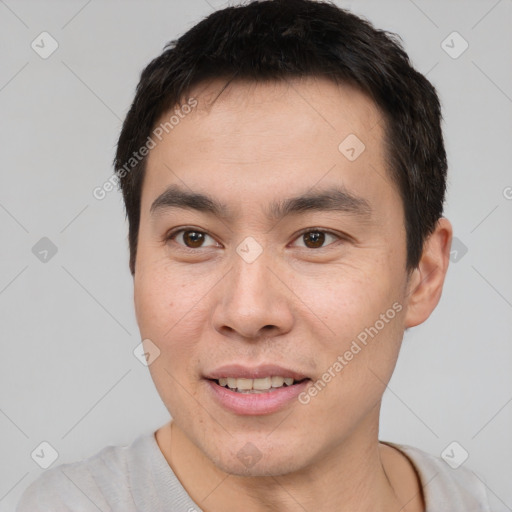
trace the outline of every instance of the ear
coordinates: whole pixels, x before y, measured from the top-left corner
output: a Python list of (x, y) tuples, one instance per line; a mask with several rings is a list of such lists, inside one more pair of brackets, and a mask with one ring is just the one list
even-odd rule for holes
[(412, 271), (408, 281), (407, 300), (407, 309), (405, 317), (405, 328), (413, 327), (422, 323), (428, 318), (437, 305), (440, 299), (445, 278), (448, 267), (452, 237), (452, 224), (445, 218), (440, 218), (433, 233), (425, 240), (422, 256), (417, 268)]

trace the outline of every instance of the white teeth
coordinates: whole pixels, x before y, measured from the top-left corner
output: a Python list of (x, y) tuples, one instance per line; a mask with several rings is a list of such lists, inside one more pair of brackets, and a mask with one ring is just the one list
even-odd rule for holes
[(271, 378), (272, 382), (272, 387), (279, 387), (283, 386), (284, 381), (284, 377), (274, 376)]
[(249, 390), (253, 389), (253, 379), (239, 378), (237, 380), (236, 378), (237, 384), (237, 389), (242, 390)]
[(294, 379), (289, 377), (271, 376), (254, 379), (227, 377), (218, 379), (219, 385), (225, 387), (242, 392), (253, 392), (271, 391), (277, 388), (283, 387), (283, 385), (290, 386), (294, 384)]
[(256, 390), (267, 390), (271, 388), (271, 377), (264, 377), (266, 378), (262, 378), (254, 379), (253, 382), (252, 388)]

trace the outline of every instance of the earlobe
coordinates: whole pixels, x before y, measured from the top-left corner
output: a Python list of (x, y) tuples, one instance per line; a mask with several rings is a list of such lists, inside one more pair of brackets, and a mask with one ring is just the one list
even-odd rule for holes
[(407, 310), (404, 323), (406, 328), (413, 327), (422, 323), (428, 318), (437, 305), (440, 299), (445, 278), (449, 263), (450, 250), (453, 230), (450, 222), (445, 218), (440, 218), (434, 231), (425, 242), (421, 259), (418, 266), (410, 276), (406, 300)]

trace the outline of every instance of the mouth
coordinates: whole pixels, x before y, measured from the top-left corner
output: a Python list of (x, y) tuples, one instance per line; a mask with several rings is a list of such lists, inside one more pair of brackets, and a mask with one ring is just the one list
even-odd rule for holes
[(249, 416), (270, 414), (293, 405), (297, 398), (307, 387), (311, 383), (311, 379), (305, 375), (280, 366), (268, 364), (250, 368), (242, 365), (230, 365), (219, 368), (204, 376), (210, 398), (224, 409), (232, 413)]
[(267, 376), (260, 378), (246, 378), (228, 377), (216, 379), (207, 379), (210, 380), (219, 386), (234, 392), (244, 394), (259, 394), (276, 392), (280, 389), (297, 385), (309, 379), (305, 377), (303, 378), (295, 379), (291, 377), (275, 376)]

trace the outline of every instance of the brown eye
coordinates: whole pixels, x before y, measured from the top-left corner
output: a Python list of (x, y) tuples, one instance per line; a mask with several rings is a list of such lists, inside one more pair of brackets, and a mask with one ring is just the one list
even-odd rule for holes
[(199, 247), (203, 244), (204, 240), (204, 233), (199, 232), (195, 231), (184, 231), (183, 238), (183, 239), (188, 247), (195, 248)]
[[(322, 246), (325, 240), (325, 233), (317, 231), (314, 231), (303, 234), (303, 238), (305, 242), (307, 247), (313, 248), (317, 248)], [(307, 245), (310, 244), (312, 245)]]
[[(310, 230), (304, 232), (299, 236), (297, 240), (302, 240), (304, 244), (302, 247), (305, 247), (311, 249), (317, 249), (326, 247), (325, 243), (331, 238), (335, 241), (341, 237), (327, 231), (319, 230)], [(330, 245), (331, 241), (326, 245)]]
[(204, 245), (205, 240), (208, 238), (212, 239), (214, 242), (213, 246), (217, 245), (216, 244), (212, 237), (205, 233), (197, 230), (189, 229), (182, 229), (177, 231), (176, 231), (168, 236), (166, 240), (174, 240), (179, 245), (192, 249), (196, 249), (206, 247), (210, 247), (213, 245)]

